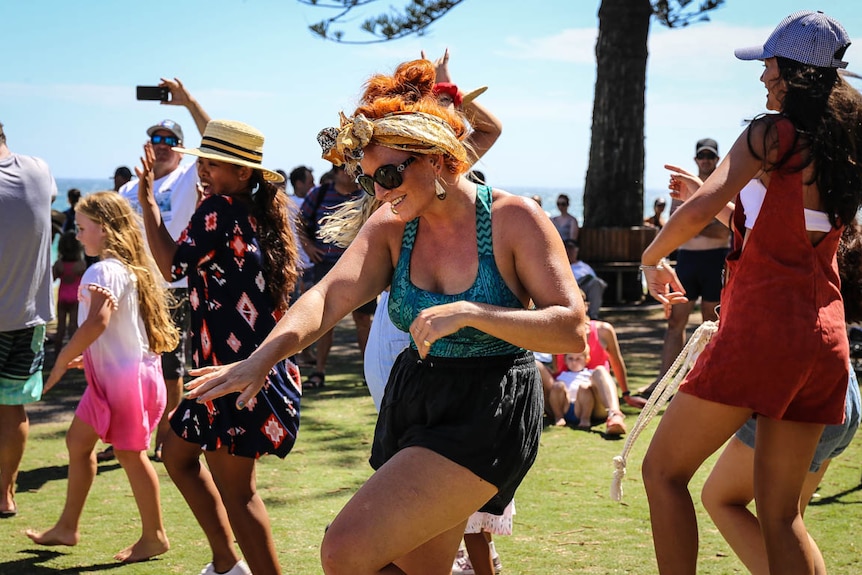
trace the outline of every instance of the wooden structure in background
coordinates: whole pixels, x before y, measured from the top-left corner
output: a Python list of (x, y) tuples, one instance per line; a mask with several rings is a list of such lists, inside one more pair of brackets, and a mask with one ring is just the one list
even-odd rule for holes
[(593, 267), (598, 275), (608, 283), (608, 288), (605, 292), (605, 304), (618, 304), (628, 302), (640, 302), (644, 297), (639, 268), (642, 253), (659, 231), (655, 228), (637, 226), (639, 227), (618, 227), (582, 228), (579, 233), (579, 258)]

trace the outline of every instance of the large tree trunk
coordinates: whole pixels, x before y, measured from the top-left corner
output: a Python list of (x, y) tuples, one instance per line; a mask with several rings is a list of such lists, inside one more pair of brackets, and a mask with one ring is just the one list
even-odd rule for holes
[(590, 155), (584, 191), (584, 227), (628, 226), (643, 225), (644, 128), (646, 63), (647, 59), (647, 39), (653, 10), (649, 0), (602, 0), (599, 10), (599, 30), (596, 48), (597, 74), (594, 101)]

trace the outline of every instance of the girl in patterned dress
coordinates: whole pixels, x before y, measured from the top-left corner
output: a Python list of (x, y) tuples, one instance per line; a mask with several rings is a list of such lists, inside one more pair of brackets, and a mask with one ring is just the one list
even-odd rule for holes
[(69, 456), (67, 495), (62, 515), (53, 528), (43, 532), (28, 530), (25, 534), (40, 545), (76, 545), (79, 539), (78, 526), (85, 501), (96, 473), (95, 443), (98, 439), (114, 445), (116, 456), (127, 475), (142, 521), (142, 534), (140, 540), (114, 555), (117, 560), (127, 563), (141, 561), (165, 552), (170, 547), (162, 523), (158, 477), (146, 454), (151, 434), (165, 409), (166, 395), (159, 354), (175, 347), (179, 339), (169, 315), (166, 293), (152, 261), (145, 251), (138, 220), (127, 201), (114, 192), (99, 192), (86, 197), (76, 205), (77, 236), (88, 256), (97, 256), (101, 259), (84, 272), (79, 292), (80, 311), (78, 328), (68, 343), (60, 352), (45, 384), (45, 392), (53, 387), (69, 367), (84, 367), (87, 384), (66, 437)]
[[(153, 151), (148, 143), (145, 149), (139, 197), (142, 206), (148, 242), (165, 280), (188, 277), (191, 324), (192, 359), (194, 368), (231, 363), (248, 357), (260, 344), (286, 310), (296, 278), (296, 249), (290, 228), (285, 195), (273, 184), (284, 177), (261, 166), (264, 136), (254, 128), (238, 122), (215, 120), (208, 122), (200, 148), (175, 150), (197, 156), (198, 173), (205, 197), (175, 244), (163, 225), (151, 191)], [(288, 360), (275, 361), (259, 391), (238, 406), (236, 394), (203, 403), (185, 399), (170, 419), (173, 432), (164, 445), (163, 457), (167, 470), (197, 518), (210, 544), (212, 560), (202, 573), (219, 573), (268, 575), (280, 573), (267, 512), (255, 486), (255, 459), (269, 453), (285, 458), (295, 441), (299, 423), (300, 386), (298, 369)], [(246, 560), (241, 561), (232, 544), (235, 537)], [(202, 452), (207, 460), (206, 468), (199, 460)]]

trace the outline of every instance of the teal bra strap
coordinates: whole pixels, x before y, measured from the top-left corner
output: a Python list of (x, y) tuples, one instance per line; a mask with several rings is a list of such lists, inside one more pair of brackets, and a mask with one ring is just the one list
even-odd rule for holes
[[(492, 188), (489, 186), (477, 186), (476, 212), (478, 252), (480, 256), (493, 254), (491, 224), (491, 194)], [(412, 250), (417, 235), (419, 219), (415, 218), (406, 224), (402, 242), (402, 249)]]
[(491, 224), (491, 192), (492, 188), (488, 186), (477, 186), (476, 212), (478, 253), (480, 257), (493, 255), (493, 250)]

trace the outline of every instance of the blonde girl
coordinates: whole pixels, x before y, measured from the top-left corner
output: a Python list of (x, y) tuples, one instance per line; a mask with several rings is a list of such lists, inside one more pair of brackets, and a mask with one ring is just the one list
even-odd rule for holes
[(40, 545), (76, 545), (80, 537), (78, 527), (84, 504), (96, 472), (95, 446), (98, 439), (114, 445), (117, 458), (127, 474), (142, 522), (141, 538), (113, 556), (119, 561), (127, 563), (145, 560), (169, 550), (169, 544), (162, 522), (158, 478), (146, 454), (152, 432), (164, 410), (166, 398), (159, 353), (173, 349), (178, 343), (178, 334), (170, 320), (166, 292), (144, 247), (139, 223), (127, 200), (113, 192), (99, 192), (82, 199), (76, 207), (77, 236), (88, 256), (99, 256), (100, 260), (84, 272), (79, 293), (81, 325), (60, 353), (45, 384), (45, 391), (50, 390), (70, 367), (83, 367), (88, 384), (77, 408), (66, 438), (69, 455), (69, 473), (65, 505), (57, 523), (47, 531), (27, 530), (26, 535)]

